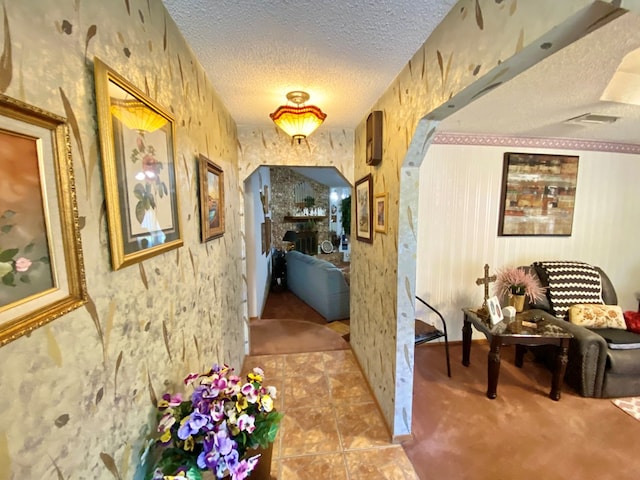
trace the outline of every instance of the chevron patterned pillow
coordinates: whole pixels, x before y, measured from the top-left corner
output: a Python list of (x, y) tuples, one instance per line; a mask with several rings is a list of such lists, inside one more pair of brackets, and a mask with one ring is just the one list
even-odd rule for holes
[(602, 297), (602, 288), (600, 275), (596, 268), (586, 263), (580, 262), (556, 261), (547, 261), (543, 262), (535, 262), (534, 267), (541, 280), (548, 285), (547, 294), (553, 314), (559, 318), (566, 319), (569, 308), (573, 305), (580, 304), (604, 304)]

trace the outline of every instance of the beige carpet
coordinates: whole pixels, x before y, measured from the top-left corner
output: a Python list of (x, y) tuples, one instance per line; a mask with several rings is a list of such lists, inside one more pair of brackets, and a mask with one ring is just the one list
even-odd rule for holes
[(612, 403), (636, 419), (640, 421), (640, 397), (632, 397), (628, 398), (615, 399), (611, 401)]
[(326, 326), (304, 320), (286, 319), (258, 319), (250, 321), (250, 355), (264, 355), (311, 352), (341, 350), (346, 350), (350, 348), (348, 343), (343, 338), (340, 333), (334, 331)]

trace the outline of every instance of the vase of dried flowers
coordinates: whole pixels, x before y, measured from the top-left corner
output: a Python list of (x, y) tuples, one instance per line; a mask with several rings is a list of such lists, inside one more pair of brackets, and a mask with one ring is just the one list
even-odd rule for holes
[(521, 268), (509, 267), (498, 271), (494, 288), (495, 294), (503, 298), (508, 296), (510, 305), (514, 307), (518, 313), (524, 311), (525, 301), (528, 297), (531, 303), (543, 298), (545, 289), (541, 287), (537, 277)]

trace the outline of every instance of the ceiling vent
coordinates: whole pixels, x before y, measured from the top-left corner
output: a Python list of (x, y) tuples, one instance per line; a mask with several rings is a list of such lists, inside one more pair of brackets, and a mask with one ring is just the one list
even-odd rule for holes
[(611, 124), (616, 122), (620, 117), (607, 115), (603, 115), (587, 113), (579, 116), (568, 119), (563, 123), (576, 124)]

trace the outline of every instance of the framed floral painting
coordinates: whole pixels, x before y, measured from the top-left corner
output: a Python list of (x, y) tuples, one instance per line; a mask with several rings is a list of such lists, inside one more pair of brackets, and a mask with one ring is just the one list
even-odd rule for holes
[(206, 242), (223, 235), (225, 230), (225, 220), (224, 211), (225, 207), (224, 198), (224, 172), (220, 167), (204, 156), (200, 154), (199, 159), (200, 193), (201, 219), (201, 232), (202, 242)]
[(373, 243), (373, 220), (372, 216), (373, 198), (372, 176), (369, 174), (355, 182), (356, 208), (356, 238), (361, 241)]
[(7, 343), (86, 303), (87, 297), (69, 135), (66, 119), (0, 94), (0, 346)]
[(116, 270), (165, 252), (183, 245), (176, 178), (174, 143), (174, 119), (170, 113), (131, 84), (101, 61), (96, 58), (94, 63), (99, 130), (105, 194), (106, 199), (112, 267)]

